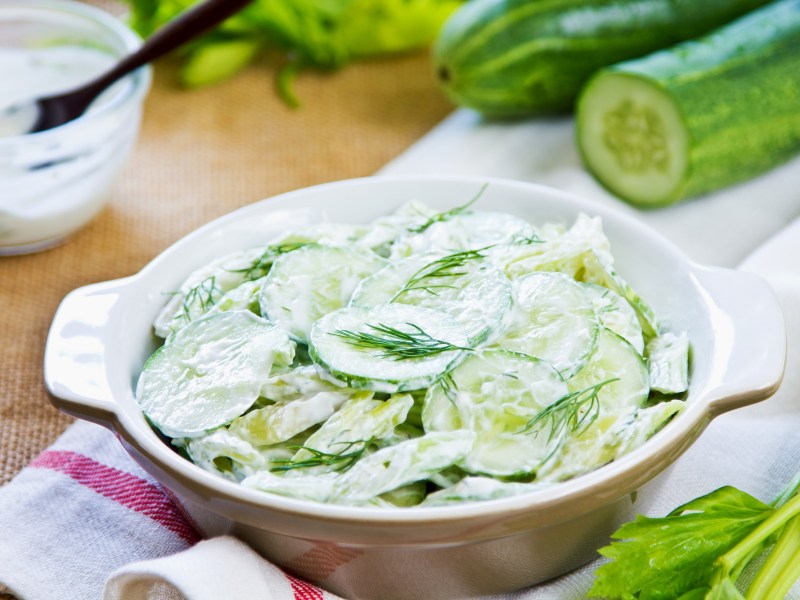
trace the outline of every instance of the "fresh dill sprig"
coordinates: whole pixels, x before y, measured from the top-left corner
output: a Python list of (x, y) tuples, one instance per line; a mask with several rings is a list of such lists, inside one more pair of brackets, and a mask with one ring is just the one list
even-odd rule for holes
[(520, 233), (517, 233), (512, 236), (510, 243), (513, 245), (530, 245), (536, 243), (544, 243), (545, 241), (535, 234), (532, 234), (528, 236)]
[(216, 276), (210, 276), (201, 281), (200, 283), (189, 290), (184, 297), (182, 304), (182, 316), (187, 322), (192, 320), (192, 308), (198, 302), (203, 311), (207, 311), (223, 296), (223, 292), (216, 284)]
[(600, 405), (598, 394), (603, 387), (618, 380), (618, 378), (612, 378), (586, 388), (569, 393), (552, 403), (537, 414), (519, 433), (527, 432), (533, 430), (537, 435), (549, 422), (548, 442), (558, 437), (567, 430), (578, 435), (584, 432), (590, 425), (596, 421), (600, 413)]
[(390, 299), (389, 303), (395, 302), (403, 294), (416, 290), (423, 290), (432, 295), (438, 295), (438, 290), (456, 287), (448, 284), (436, 284), (426, 283), (427, 280), (438, 278), (453, 278), (465, 275), (467, 271), (461, 270), (468, 262), (485, 258), (481, 252), (487, 248), (476, 250), (466, 250), (442, 257), (424, 266), (412, 275), (405, 285)]
[(240, 269), (231, 269), (230, 272), (239, 273), (243, 273), (246, 280), (251, 281), (264, 277), (269, 271), (276, 258), (281, 255), (288, 253), (308, 245), (308, 242), (293, 242), (268, 246), (263, 253), (248, 266)]
[(426, 222), (418, 226), (409, 228), (408, 231), (412, 233), (422, 233), (435, 223), (446, 221), (467, 211), (469, 207), (479, 199), (488, 187), (488, 183), (485, 183), (475, 197), (465, 204), (431, 216)]
[[(334, 454), (305, 446), (290, 446), (294, 450), (305, 450), (313, 455), (309, 458), (297, 461), (290, 459), (273, 461), (276, 466), (269, 468), (273, 472), (284, 472), (296, 469), (312, 468), (323, 466), (330, 466), (336, 471), (344, 471), (352, 467), (355, 462), (360, 459), (373, 440), (371, 438), (367, 440), (360, 440), (337, 442), (337, 444), (344, 444), (344, 448)], [(350, 450), (355, 446), (355, 450)]]
[(413, 331), (405, 331), (383, 324), (367, 324), (367, 327), (375, 333), (361, 332), (349, 330), (338, 330), (330, 334), (344, 339), (349, 344), (360, 348), (380, 350), (380, 356), (397, 360), (428, 357), (455, 350), (465, 350), (469, 351), (473, 349), (454, 345), (446, 341), (434, 338), (417, 325), (410, 323), (405, 323)]
[(457, 408), (456, 404), (456, 400), (459, 389), (451, 373), (448, 373), (440, 379), (440, 385), (447, 399)]

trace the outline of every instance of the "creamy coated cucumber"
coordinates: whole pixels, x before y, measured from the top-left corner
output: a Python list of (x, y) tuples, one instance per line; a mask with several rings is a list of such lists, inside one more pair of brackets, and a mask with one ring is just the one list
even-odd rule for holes
[(475, 109), (489, 116), (511, 117), (570, 110), (581, 86), (598, 68), (648, 53), (703, 34), (755, 8), (766, 4), (767, 0), (555, 0), (471, 0), (453, 15), (443, 28), (434, 50), (434, 60), (441, 85), (456, 103)]
[(351, 294), (361, 280), (378, 270), (385, 264), (384, 260), (369, 252), (359, 252), (353, 249), (316, 245), (307, 245), (276, 260), (271, 269), (263, 286), (260, 301), (263, 314), (271, 321), (288, 332), (296, 340), (307, 343), (312, 324), (319, 318), (348, 304)]
[(659, 327), (652, 310), (614, 269), (614, 256), (599, 219), (580, 215), (568, 229), (563, 223), (530, 224), (514, 215), (471, 211), (471, 201), (444, 212), (413, 202), (367, 225), (321, 224), (289, 232), (272, 244), (223, 257), (194, 272), (160, 317), (167, 339), (144, 365), (136, 395), (148, 419), (201, 468), (253, 489), (314, 501), (395, 510), (493, 499), (540, 490), (597, 467), (641, 445), (685, 406), (683, 400), (664, 401), (663, 393), (682, 393), (688, 374), (688, 338)]
[(587, 84), (579, 99), (577, 113), (577, 140), (586, 164), (598, 180), (617, 196), (641, 206), (660, 206), (705, 193), (754, 177), (800, 153), (800, 77), (800, 0), (779, 0), (751, 13), (698, 40), (689, 41), (663, 51), (602, 70)]
[(157, 350), (146, 363), (137, 383), (136, 397), (144, 413), (165, 434), (174, 437), (195, 437), (229, 422), (243, 413), (258, 399), (262, 384), (269, 379), (273, 365), (287, 367), (294, 357), (294, 345), (283, 331), (248, 311), (235, 311), (216, 314), (190, 323), (177, 332), (168, 343)]
[[(573, 402), (565, 405), (557, 418), (563, 419), (571, 411), (575, 414), (574, 427), (569, 427), (569, 421), (562, 421), (566, 426), (562, 428), (565, 438), (558, 453), (552, 455), (539, 471), (538, 478), (543, 481), (562, 480), (590, 471), (611, 461), (616, 455), (616, 448), (622, 441), (621, 428), (630, 424), (633, 416), (646, 403), (649, 392), (649, 375), (643, 358), (627, 341), (607, 328), (601, 328), (596, 349), (586, 366), (574, 377), (567, 381)], [(552, 426), (552, 421), (542, 424)]]
[(444, 312), (414, 305), (386, 304), (370, 308), (348, 307), (328, 314), (313, 325), (310, 338), (310, 355), (314, 361), (335, 379), (351, 387), (391, 393), (399, 391), (423, 389), (434, 383), (469, 350), (467, 333), (457, 321)]
[(579, 283), (560, 273), (536, 272), (514, 281), (515, 312), (513, 321), (503, 336), (496, 340), (495, 346), (524, 353), (550, 362), (566, 379), (577, 372), (586, 364), (596, 345), (598, 327), (591, 296)]
[(352, 306), (370, 306), (393, 303), (417, 305), (442, 310), (453, 316), (467, 331), (471, 344), (481, 343), (491, 332), (500, 328), (512, 302), (511, 283), (503, 273), (486, 260), (485, 254), (473, 250), (444, 255), (427, 254), (411, 257), (392, 263), (361, 282), (353, 294), (351, 301)]
[(426, 394), (423, 411), (423, 423), (426, 431), (450, 431), (462, 429), (473, 431), (476, 435), (472, 450), (459, 465), (468, 472), (504, 476), (532, 474), (561, 441), (547, 436), (526, 435), (521, 433), (532, 419), (546, 407), (568, 394), (568, 389), (559, 373), (548, 363), (523, 354), (501, 350), (482, 350), (471, 355), (438, 384), (431, 387)]

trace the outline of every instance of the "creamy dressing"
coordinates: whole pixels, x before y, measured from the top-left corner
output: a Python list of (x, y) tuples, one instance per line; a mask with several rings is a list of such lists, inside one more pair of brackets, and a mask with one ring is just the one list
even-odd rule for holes
[[(29, 49), (0, 47), (0, 254), (29, 250), (48, 245), (79, 228), (93, 217), (103, 205), (129, 151), (138, 129), (138, 110), (122, 114), (117, 110), (93, 122), (82, 122), (42, 134), (25, 135), (36, 117), (36, 109), (25, 104), (32, 98), (69, 90), (97, 76), (115, 63), (115, 57), (98, 49), (78, 46), (52, 46)], [(123, 81), (108, 90), (90, 107), (89, 112), (97, 112), (131, 83)], [(23, 106), (15, 111), (11, 106)]]
[[(0, 114), (0, 138), (27, 134), (37, 115), (37, 111), (31, 103), (31, 99), (67, 91), (84, 83), (104, 72), (114, 64), (115, 59), (108, 54), (95, 49), (75, 46), (57, 46), (33, 49), (0, 48)], [(104, 102), (95, 103), (90, 110), (94, 110)], [(10, 110), (14, 106), (18, 106), (19, 110)]]

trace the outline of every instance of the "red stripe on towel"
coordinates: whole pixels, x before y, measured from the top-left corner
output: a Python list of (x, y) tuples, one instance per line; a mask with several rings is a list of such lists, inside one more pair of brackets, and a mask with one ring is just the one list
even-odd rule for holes
[(304, 581), (286, 573), (284, 573), (291, 585), (294, 596), (294, 600), (323, 600), (324, 596), (322, 590)]
[(115, 468), (104, 465), (86, 456), (74, 452), (48, 450), (38, 456), (29, 466), (50, 469), (67, 475), (77, 482), (110, 499), (132, 510), (143, 514), (179, 536), (190, 545), (197, 543), (202, 538), (186, 519), (172, 500), (157, 486), (143, 479)]

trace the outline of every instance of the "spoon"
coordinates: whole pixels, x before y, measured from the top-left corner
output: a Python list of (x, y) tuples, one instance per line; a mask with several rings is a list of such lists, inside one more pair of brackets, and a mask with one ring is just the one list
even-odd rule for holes
[(160, 57), (211, 28), (249, 4), (253, 0), (208, 0), (183, 13), (156, 32), (135, 52), (125, 57), (115, 66), (107, 72), (79, 87), (64, 93), (29, 100), (12, 106), (3, 111), (7, 114), (24, 112), (30, 114), (31, 126), (27, 133), (34, 133), (57, 127), (79, 117), (102, 92), (119, 79), (138, 68)]

